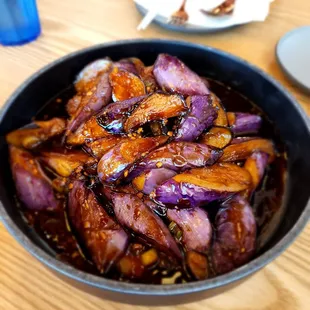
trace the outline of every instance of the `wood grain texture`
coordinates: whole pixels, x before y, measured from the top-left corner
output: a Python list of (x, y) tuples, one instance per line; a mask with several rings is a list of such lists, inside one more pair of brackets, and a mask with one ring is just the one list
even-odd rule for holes
[[(48, 63), (66, 54), (91, 45), (119, 39), (140, 38), (161, 38), (180, 39), (216, 47), (242, 57), (266, 71), (286, 86), (295, 96), (310, 116), (310, 97), (289, 83), (280, 70), (275, 59), (275, 45), (282, 35), (296, 27), (309, 24), (310, 16), (310, 1), (306, 0), (293, 1), (289, 0), (276, 0), (272, 7), (270, 15), (265, 23), (255, 23), (220, 33), (204, 35), (186, 35), (166, 31), (152, 24), (145, 32), (135, 31), (141, 17), (136, 11), (131, 0), (67, 0), (63, 1), (47, 0), (38, 0), (38, 4), (44, 33), (36, 42), (20, 47), (0, 48), (0, 104), (1, 106), (18, 85), (33, 73)], [(51, 310), (80, 309), (97, 310), (101, 309), (120, 310), (146, 309), (151, 307), (137, 307), (103, 300), (80, 291), (62, 281), (25, 251), (8, 233), (0, 223), (0, 310)], [(310, 224), (282, 256), (239, 286), (221, 295), (198, 302), (175, 307), (158, 307), (163, 310), (176, 308), (180, 310), (220, 310), (224, 309), (241, 310), (310, 310)]]

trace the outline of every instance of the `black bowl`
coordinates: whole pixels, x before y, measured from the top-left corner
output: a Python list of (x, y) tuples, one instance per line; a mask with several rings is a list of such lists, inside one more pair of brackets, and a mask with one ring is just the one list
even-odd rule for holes
[[(260, 269), (277, 257), (296, 237), (307, 223), (310, 213), (309, 195), (310, 181), (310, 129), (307, 117), (293, 97), (280, 85), (265, 73), (239, 58), (209, 47), (182, 42), (159, 40), (135, 40), (116, 42), (97, 46), (74, 53), (52, 63), (35, 74), (15, 91), (1, 112), (0, 121), (1, 140), (0, 145), (0, 158), (2, 165), (0, 176), (0, 213), (4, 224), (11, 234), (33, 255), (48, 266), (87, 291), (122, 301), (154, 304), (177, 303), (192, 300), (222, 291)], [(257, 257), (247, 264), (227, 274), (211, 279), (193, 283), (163, 286), (124, 283), (103, 278), (80, 271), (56, 259), (55, 254), (25, 222), (17, 208), (13, 198), (13, 186), (9, 170), (7, 148), (4, 137), (7, 132), (25, 125), (48, 100), (70, 85), (79, 71), (88, 63), (103, 56), (110, 56), (113, 60), (131, 56), (139, 57), (147, 64), (153, 63), (157, 55), (163, 52), (178, 56), (194, 70), (201, 75), (220, 81), (243, 94), (260, 107), (274, 123), (288, 149), (288, 176), (286, 181), (284, 205), (285, 213), (281, 223), (268, 244)]]

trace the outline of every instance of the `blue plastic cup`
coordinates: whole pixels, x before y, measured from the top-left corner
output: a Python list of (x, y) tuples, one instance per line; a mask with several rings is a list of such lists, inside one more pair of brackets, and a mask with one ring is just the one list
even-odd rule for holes
[(35, 0), (0, 0), (0, 44), (5, 45), (15, 45), (24, 44), (31, 41), (36, 39), (40, 34), (41, 30), (37, 8)]

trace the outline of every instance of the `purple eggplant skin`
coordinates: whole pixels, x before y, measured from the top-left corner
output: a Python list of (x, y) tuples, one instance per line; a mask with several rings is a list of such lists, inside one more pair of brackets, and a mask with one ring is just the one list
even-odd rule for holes
[(172, 179), (170, 179), (164, 183), (159, 186), (155, 188), (155, 192), (152, 196), (155, 200), (161, 204), (163, 204), (170, 208), (176, 206), (183, 208), (198, 207), (209, 203), (213, 201), (226, 199), (233, 195), (233, 193), (227, 192), (221, 192), (209, 190), (204, 188), (200, 186), (194, 185), (190, 183), (180, 183)]
[(119, 224), (114, 221), (106, 212), (97, 200), (93, 192), (85, 186), (83, 182), (79, 181), (74, 181), (72, 189), (69, 194), (68, 205), (68, 214), (71, 223), (78, 235), (90, 254), (98, 270), (102, 273), (106, 273), (110, 268), (125, 252), (128, 242), (128, 237), (126, 233)]
[(112, 103), (105, 107), (97, 116), (97, 123), (102, 127), (108, 132), (112, 134), (121, 134), (125, 132), (123, 126), (126, 119), (130, 113), (134, 109), (137, 104), (145, 98), (145, 96), (136, 97), (122, 101)]
[(160, 217), (153, 213), (150, 208), (143, 203), (136, 195), (121, 193), (112, 193), (112, 200), (115, 216), (122, 225), (130, 229), (136, 233), (143, 236), (154, 245), (167, 252), (173, 253), (176, 257), (180, 258), (181, 254), (176, 242), (163, 222)]
[(137, 177), (132, 181), (133, 185), (140, 191), (141, 191), (145, 194), (150, 194), (154, 189), (156, 187), (161, 184), (165, 181), (171, 178), (176, 175), (176, 172), (172, 170), (164, 168), (160, 168), (156, 169), (152, 169), (148, 171), (146, 171)]
[(210, 97), (208, 96), (195, 95), (187, 98), (186, 101), (190, 107), (189, 113), (184, 116), (181, 121), (175, 137), (175, 141), (193, 141), (206, 129), (212, 126), (213, 123), (217, 116), (217, 111), (212, 105), (210, 101)]
[(193, 169), (190, 170), (177, 175), (157, 187), (152, 195), (155, 200), (170, 207), (178, 206), (181, 207), (196, 207), (201, 206), (216, 200), (223, 200), (228, 198), (235, 194), (248, 189), (251, 185), (251, 176), (247, 170), (234, 164), (219, 164), (208, 167)]
[(136, 75), (138, 75), (138, 72), (133, 62), (130, 61), (130, 59), (122, 59), (114, 63), (113, 66), (118, 68), (119, 69), (126, 71), (127, 71)]
[(110, 183), (118, 180), (123, 177), (127, 177), (134, 163), (154, 149), (167, 141), (169, 137), (161, 136), (156, 137), (144, 138), (131, 139), (128, 141), (122, 142), (118, 144), (103, 155), (98, 164), (97, 170), (99, 179), (102, 183)]
[(215, 237), (211, 252), (213, 266), (217, 274), (221, 274), (226, 273), (248, 262), (252, 257), (255, 251), (256, 243), (256, 224), (254, 215), (252, 209), (246, 200), (239, 196), (236, 196), (230, 200), (226, 201), (219, 210), (216, 216), (215, 223)]
[(194, 208), (190, 209), (167, 209), (167, 217), (172, 221), (176, 223), (182, 232), (182, 237), (181, 242), (184, 246), (187, 252), (191, 250), (204, 253), (207, 252), (210, 247), (212, 236), (212, 229), (211, 224), (209, 220), (208, 215), (203, 209), (199, 208)]
[(77, 130), (80, 126), (109, 103), (111, 102), (112, 96), (112, 88), (109, 81), (109, 76), (111, 65), (104, 70), (98, 73), (96, 77), (86, 83), (88, 84), (82, 88), (83, 90), (81, 102), (79, 106), (74, 114), (71, 118), (68, 125), (66, 135)]
[(262, 124), (262, 120), (261, 116), (247, 113), (238, 113), (228, 112), (227, 115), (228, 120), (230, 128), (235, 135), (256, 134), (257, 134), (260, 129)]
[(60, 201), (56, 199), (53, 189), (51, 184), (41, 170), (39, 165), (31, 153), (13, 146), (9, 146), (11, 168), (17, 192), (19, 198), (24, 204), (26, 208), (37, 211), (44, 210), (54, 210), (59, 208), (61, 203)]
[(167, 54), (160, 54), (157, 59), (154, 65), (153, 73), (158, 84), (163, 90), (169, 92), (173, 92), (181, 94), (185, 96), (194, 95), (208, 95), (209, 91), (206, 85), (202, 79), (194, 72), (190, 69), (182, 62), (178, 58), (171, 56)]
[(222, 150), (215, 149), (202, 144), (189, 142), (172, 142), (168, 144), (155, 150), (145, 157), (142, 161), (138, 163), (129, 176), (129, 180), (139, 175), (144, 171), (159, 168), (164, 168), (172, 170), (178, 172), (193, 168), (203, 167), (208, 165), (212, 165), (219, 159), (222, 154)]
[(112, 63), (110, 60), (103, 58), (104, 59), (99, 59), (90, 63), (83, 68), (78, 74), (74, 83), (76, 89), (78, 93), (83, 93), (89, 91), (90, 91), (93, 86), (92, 84), (99, 73), (104, 72), (111, 69)]

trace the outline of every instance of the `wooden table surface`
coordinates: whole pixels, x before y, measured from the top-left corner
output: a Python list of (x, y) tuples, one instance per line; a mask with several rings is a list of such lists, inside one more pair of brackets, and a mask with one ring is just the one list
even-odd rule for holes
[[(0, 104), (1, 106), (17, 86), (33, 73), (48, 63), (66, 54), (94, 44), (120, 39), (139, 38), (161, 38), (178, 39), (212, 46), (242, 57), (263, 69), (285, 85), (296, 97), (310, 116), (310, 97), (291, 85), (283, 75), (275, 61), (275, 46), (280, 37), (293, 28), (309, 24), (310, 18), (310, 0), (276, 0), (265, 23), (255, 23), (220, 33), (201, 35), (188, 35), (166, 31), (152, 24), (145, 32), (137, 32), (136, 27), (141, 17), (136, 11), (131, 0), (65, 0), (61, 1), (49, 0), (38, 0), (38, 4), (44, 33), (36, 42), (20, 47), (0, 47)], [(100, 309), (119, 310), (146, 309), (146, 307), (137, 307), (103, 300), (85, 293), (63, 282), (22, 248), (7, 232), (0, 223), (0, 310), (11, 310), (15, 309), (30, 310), (38, 309), (51, 310), (83, 309), (95, 310)], [(247, 310), (305, 310), (310, 309), (310, 227), (309, 224), (291, 247), (272, 263), (239, 286), (221, 295), (198, 302), (175, 307), (179, 309), (212, 310), (230, 309)], [(173, 307), (161, 307), (161, 309), (168, 309)]]

